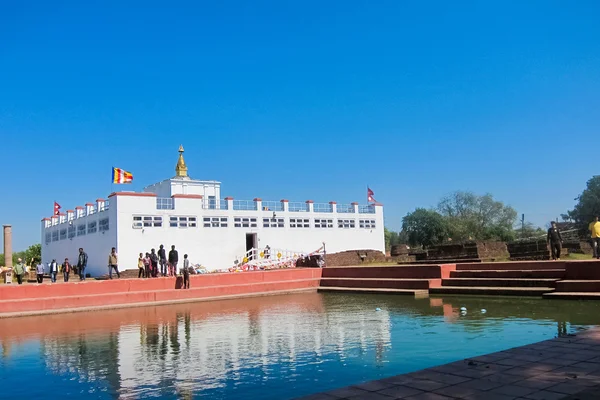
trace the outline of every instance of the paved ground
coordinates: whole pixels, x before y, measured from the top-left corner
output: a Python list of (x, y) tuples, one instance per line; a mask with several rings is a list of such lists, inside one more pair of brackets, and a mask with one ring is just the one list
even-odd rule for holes
[(335, 400), (339, 399), (376, 400), (405, 399), (410, 400), (446, 400), (450, 399), (483, 400), (509, 400), (513, 399), (542, 400), (585, 400), (600, 399), (600, 328), (581, 332), (574, 336), (562, 337), (504, 351), (377, 381), (373, 381), (302, 398), (302, 400)]

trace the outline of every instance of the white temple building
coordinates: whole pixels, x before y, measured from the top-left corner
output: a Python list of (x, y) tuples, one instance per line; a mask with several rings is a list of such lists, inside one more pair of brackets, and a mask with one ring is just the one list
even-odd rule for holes
[(251, 200), (238, 200), (231, 197), (221, 198), (221, 183), (216, 181), (198, 180), (189, 177), (181, 148), (174, 177), (145, 187), (142, 192), (121, 191), (110, 194), (108, 199), (101, 199), (42, 220), (42, 261), (69, 259), (76, 262), (79, 247), (84, 249), (88, 255), (87, 273), (96, 276), (107, 274), (107, 259), (112, 247), (116, 247), (119, 258), (120, 270), (137, 268), (138, 253), (145, 253), (163, 244), (167, 252), (173, 244), (178, 251), (180, 261), (187, 253), (192, 264), (201, 264), (209, 271), (226, 270), (248, 258), (263, 258), (262, 250), (268, 245), (271, 249), (269, 260), (273, 261), (289, 255), (309, 254), (325, 245), (327, 253), (364, 249), (385, 251), (384, 236), (383, 205), (377, 204), (362, 205), (358, 204), (315, 203), (311, 199), (302, 202), (278, 201), (264, 201), (258, 197)]

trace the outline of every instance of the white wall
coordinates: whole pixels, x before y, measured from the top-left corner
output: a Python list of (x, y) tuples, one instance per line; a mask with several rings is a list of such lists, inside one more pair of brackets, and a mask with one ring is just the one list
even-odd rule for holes
[(94, 276), (104, 275), (108, 272), (107, 263), (111, 247), (115, 247), (117, 242), (116, 215), (114, 207), (109, 207), (108, 210), (100, 212), (74, 219), (72, 222), (76, 229), (78, 225), (96, 221), (97, 225), (100, 219), (109, 218), (109, 230), (103, 233), (98, 231), (92, 234), (87, 234), (83, 236), (77, 236), (54, 242), (46, 243), (45, 234), (69, 228), (69, 222), (67, 222), (46, 228), (43, 220), (42, 222), (42, 234), (41, 238), (42, 248), (42, 261), (46, 263), (54, 259), (61, 263), (67, 258), (74, 266), (77, 262), (78, 250), (81, 246), (88, 255), (88, 264), (85, 272)]
[(194, 195), (202, 195), (206, 200), (210, 196), (215, 196), (216, 199), (220, 199), (220, 182), (214, 181), (200, 181), (187, 178), (173, 178), (145, 187), (142, 191), (149, 193), (153, 193), (157, 195), (157, 197), (169, 198), (173, 195), (177, 194)]
[[(311, 211), (275, 211), (278, 218), (284, 218), (285, 228), (263, 228), (263, 218), (271, 218), (274, 211), (262, 211), (262, 202), (256, 201), (257, 210), (233, 210), (233, 201), (226, 202), (228, 209), (218, 210), (204, 208), (204, 199), (173, 197), (174, 209), (157, 209), (157, 197), (152, 193), (121, 192), (111, 198), (108, 210), (72, 220), (75, 226), (109, 216), (110, 226), (107, 232), (69, 238), (55, 242), (46, 243), (44, 234), (69, 227), (68, 222), (48, 227), (42, 226), (42, 261), (47, 262), (54, 258), (60, 261), (67, 257), (75, 264), (79, 246), (83, 247), (89, 256), (87, 272), (95, 276), (107, 274), (107, 258), (111, 248), (115, 246), (119, 255), (120, 270), (137, 268), (137, 260), (140, 252), (144, 253), (163, 244), (168, 253), (171, 245), (175, 245), (181, 261), (186, 252), (192, 264), (201, 264), (210, 270), (230, 268), (246, 251), (246, 233), (257, 233), (259, 249), (268, 245), (273, 249), (283, 249), (306, 253), (316, 251), (325, 241), (327, 253), (364, 249), (385, 251), (384, 236), (383, 207), (376, 205), (374, 214), (360, 213), (314, 212), (312, 203), (305, 208)], [(133, 227), (133, 216), (162, 216), (163, 227), (145, 227), (139, 230)], [(170, 216), (197, 217), (197, 226), (185, 228), (168, 226)], [(203, 227), (203, 217), (228, 217), (228, 227)], [(234, 227), (234, 217), (257, 217), (257, 227)], [(290, 228), (290, 218), (309, 219), (310, 228)], [(333, 228), (315, 228), (314, 219), (332, 219)], [(355, 228), (338, 228), (338, 219), (355, 219)], [(360, 228), (359, 219), (376, 220), (375, 228)]]
[[(118, 248), (121, 268), (136, 268), (139, 252), (144, 253), (163, 244), (168, 251), (172, 244), (176, 246), (180, 259), (187, 253), (191, 262), (202, 264), (209, 270), (230, 268), (235, 260), (246, 252), (246, 233), (257, 233), (259, 247), (264, 248), (267, 244), (273, 249), (277, 248), (309, 253), (316, 250), (325, 242), (328, 253), (360, 249), (385, 250), (384, 239), (383, 211), (381, 206), (376, 206), (376, 214), (295, 212), (276, 211), (277, 218), (285, 218), (285, 228), (263, 228), (262, 218), (272, 218), (273, 211), (214, 210), (202, 208), (202, 199), (174, 198), (175, 210), (156, 210), (156, 197), (141, 197), (123, 194), (111, 198), (111, 209), (116, 206), (118, 221)], [(132, 228), (134, 215), (145, 216), (161, 216), (163, 220), (163, 227)], [(169, 227), (169, 216), (196, 216), (198, 226), (194, 228)], [(228, 228), (203, 227), (203, 217), (228, 217)], [(257, 228), (234, 227), (234, 217), (257, 217)], [(289, 228), (289, 218), (309, 218), (311, 228)], [(314, 228), (314, 218), (333, 219), (334, 228)], [(338, 229), (337, 218), (356, 219), (356, 228)], [(359, 219), (375, 219), (376, 229), (359, 229)]]

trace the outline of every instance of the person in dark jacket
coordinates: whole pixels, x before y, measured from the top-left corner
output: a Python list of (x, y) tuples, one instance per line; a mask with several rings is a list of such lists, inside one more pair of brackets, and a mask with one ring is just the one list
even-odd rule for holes
[(169, 276), (176, 276), (176, 272), (178, 260), (178, 253), (175, 249), (175, 245), (172, 245), (168, 256), (169, 270)]
[(71, 271), (71, 265), (68, 259), (69, 258), (65, 258), (64, 262), (62, 265), (61, 270), (62, 268), (64, 282), (68, 282), (69, 278), (69, 275)]
[(87, 265), (88, 257), (86, 253), (84, 252), (83, 248), (79, 248), (79, 253), (78, 257), (77, 266), (81, 282), (85, 280), (85, 269)]
[(54, 283), (56, 283), (57, 275), (59, 271), (59, 266), (55, 259), (54, 258), (50, 264), (49, 262), (49, 273), (51, 278), (51, 282)]
[(548, 230), (547, 241), (550, 246), (553, 260), (560, 260), (562, 243), (563, 241), (560, 230), (558, 228), (556, 222), (552, 221), (551, 226)]
[(167, 264), (166, 253), (163, 245), (161, 244), (159, 247), (158, 254), (160, 267), (161, 271), (161, 275), (164, 277), (167, 276)]
[(152, 249), (151, 250), (150, 256), (151, 262), (151, 276), (153, 277), (157, 277), (159, 259), (154, 248)]

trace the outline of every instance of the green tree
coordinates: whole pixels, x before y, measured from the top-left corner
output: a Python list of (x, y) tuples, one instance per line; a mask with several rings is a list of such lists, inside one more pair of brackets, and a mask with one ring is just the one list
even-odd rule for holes
[(587, 181), (586, 187), (582, 193), (574, 200), (578, 201), (573, 210), (567, 211), (568, 218), (574, 221), (579, 229), (587, 231), (588, 224), (592, 221), (594, 217), (600, 215), (600, 176), (594, 176)]
[(42, 250), (41, 244), (36, 244), (29, 246), (24, 252), (24, 258), (28, 264), (32, 259), (39, 260), (41, 260), (41, 248)]
[(404, 217), (402, 222), (403, 232), (406, 236), (409, 244), (413, 246), (418, 245), (429, 246), (441, 243), (448, 238), (449, 231), (447, 221), (444, 217), (434, 210), (429, 210), (422, 208), (418, 208), (413, 212), (408, 214)]
[[(13, 252), (12, 256), (13, 262), (13, 266), (17, 261), (20, 257), (28, 266), (31, 262), (32, 258), (34, 258), (37, 260), (41, 260), (41, 244), (35, 244), (30, 246), (26, 250), (22, 251)], [(5, 258), (4, 254), (0, 254), (0, 266), (5, 266)]]
[(517, 212), (513, 208), (495, 200), (491, 194), (480, 196), (470, 192), (458, 191), (440, 200), (437, 208), (440, 214), (446, 218), (449, 226), (451, 237), (457, 240), (487, 240), (494, 239), (507, 241), (514, 239), (514, 233), (513, 226), (517, 217)]
[(396, 245), (400, 243), (400, 234), (397, 232), (388, 230), (388, 228), (384, 228), (385, 245), (386, 251), (390, 250), (391, 246)]

